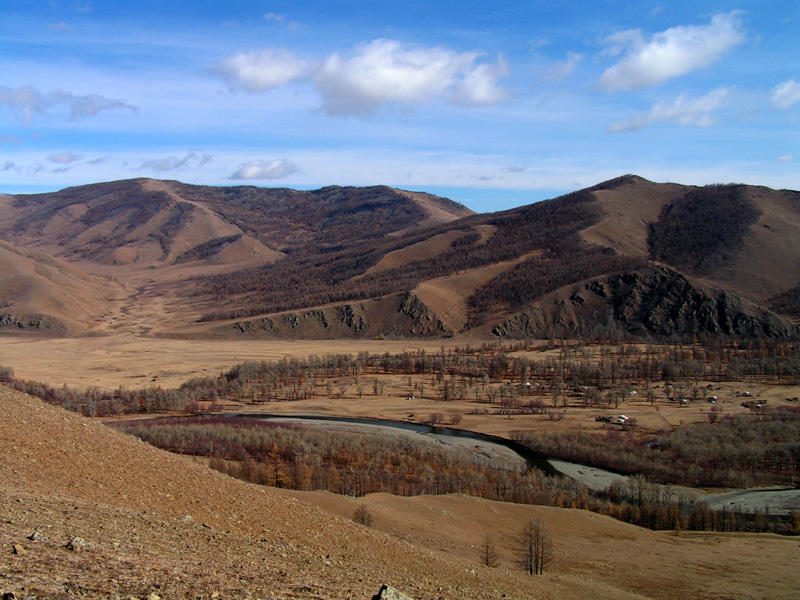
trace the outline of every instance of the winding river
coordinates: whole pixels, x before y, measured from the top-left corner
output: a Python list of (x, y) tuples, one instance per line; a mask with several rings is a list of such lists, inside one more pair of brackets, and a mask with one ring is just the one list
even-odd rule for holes
[[(354, 433), (381, 430), (385, 433), (396, 432), (410, 436), (422, 436), (429, 441), (435, 441), (446, 447), (464, 449), (486, 460), (495, 467), (511, 470), (518, 470), (535, 468), (549, 475), (570, 477), (595, 491), (601, 491), (616, 481), (627, 482), (628, 476), (597, 468), (552, 458), (538, 454), (518, 442), (497, 436), (459, 429), (399, 421), (300, 414), (294, 415), (267, 413), (227, 413), (224, 417), (244, 417), (279, 422), (301, 422), (313, 425), (334, 427), (338, 429), (350, 428)], [(719, 510), (726, 507), (743, 512), (768, 509), (772, 514), (787, 515), (792, 510), (800, 510), (800, 488), (786, 488), (743, 489), (721, 492), (711, 492), (690, 488), (682, 488), (689, 494), (703, 500), (713, 509)]]

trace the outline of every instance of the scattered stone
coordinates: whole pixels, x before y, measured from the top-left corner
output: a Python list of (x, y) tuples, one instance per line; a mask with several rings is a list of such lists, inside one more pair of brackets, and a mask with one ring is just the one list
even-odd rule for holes
[(3, 594), (2, 599), (3, 600), (17, 600), (17, 595), (13, 592), (7, 592)]
[(48, 538), (42, 534), (38, 531), (35, 531), (27, 538), (32, 541), (44, 543), (48, 541)]
[(78, 552), (88, 547), (88, 543), (80, 537), (74, 537), (67, 543), (66, 548), (72, 551)]
[(161, 599), (160, 595), (159, 595), (154, 592), (147, 596), (147, 600), (161, 600)]
[(13, 544), (12, 546), (14, 554), (21, 555), (23, 555), (27, 553), (27, 552), (24, 547), (19, 544)]
[(180, 517), (180, 521), (185, 522), (191, 522), (193, 519), (191, 515), (187, 514), (184, 515)]
[(385, 583), (377, 594), (373, 596), (372, 600), (413, 600), (411, 597), (388, 585)]

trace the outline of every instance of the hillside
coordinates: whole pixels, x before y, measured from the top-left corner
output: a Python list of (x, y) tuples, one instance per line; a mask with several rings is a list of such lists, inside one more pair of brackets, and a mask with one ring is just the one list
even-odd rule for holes
[[(78, 319), (57, 303), (38, 299), (55, 291), (29, 287), (30, 304), (47, 308), (36, 314), (48, 322), (61, 323), (59, 334), (123, 332), (151, 335), (305, 339), (522, 335), (571, 335), (601, 330), (608, 325), (608, 307), (571, 316), (547, 304), (599, 278), (630, 276), (654, 265), (666, 266), (686, 279), (685, 293), (701, 290), (711, 298), (738, 298), (724, 307), (728, 321), (759, 320), (758, 326), (726, 327), (699, 313), (684, 316), (665, 327), (640, 328), (641, 313), (628, 323), (629, 311), (616, 311), (615, 326), (626, 335), (676, 337), (698, 334), (744, 336), (798, 336), (800, 268), (800, 193), (735, 184), (700, 187), (654, 183), (635, 176), (624, 176), (587, 189), (509, 211), (479, 215), (445, 198), (379, 186), (367, 188), (328, 187), (307, 192), (278, 188), (192, 186), (177, 182), (140, 179), (70, 188), (52, 194), (0, 196), (0, 238), (27, 252), (36, 250), (66, 262), (86, 279), (99, 276), (124, 292), (105, 294), (118, 300), (94, 319)], [(707, 310), (708, 302), (659, 298), (667, 290), (656, 285), (638, 312), (666, 302), (690, 312)], [(6, 321), (12, 326), (29, 318), (22, 305), (9, 306)], [(542, 321), (534, 328), (509, 323), (518, 318)], [(413, 315), (403, 308), (413, 293)], [(91, 294), (85, 304), (101, 307)]]
[(88, 275), (74, 268), (65, 262), (35, 251), (23, 250), (0, 240), (0, 330), (55, 335), (63, 335), (90, 327), (111, 310), (114, 299), (120, 292), (118, 286), (106, 280)]
[[(473, 562), (440, 555), (283, 496), (267, 488), (241, 483), (182, 457), (170, 455), (100, 425), (0, 387), (0, 448), (5, 458), (0, 465), (0, 500), (5, 518), (0, 523), (2, 545), (0, 590), (52, 598), (106, 598), (112, 595), (146, 597), (153, 592), (165, 597), (210, 597), (215, 592), (222, 598), (262, 597), (301, 598), (369, 598), (387, 581), (416, 598), (496, 598), (500, 590), (510, 598), (591, 598), (598, 592), (607, 597), (627, 598), (632, 595), (589, 581), (536, 580), (524, 575), (482, 568)], [(76, 536), (88, 544), (80, 552), (64, 548)], [(21, 553), (12, 553), (13, 543), (23, 548)], [(37, 530), (41, 540), (27, 539)]]
[(796, 335), (796, 330), (788, 321), (734, 293), (716, 290), (705, 285), (692, 283), (687, 277), (668, 267), (654, 266), (636, 271), (596, 278), (563, 288), (540, 299), (534, 307), (524, 310), (496, 326), (492, 332), (501, 337), (518, 338), (576, 337), (585, 338), (614, 336), (621, 333), (657, 339), (684, 335), (728, 336), (742, 338), (760, 338), (789, 339)]
[[(507, 504), (461, 497), (398, 498), (381, 494), (366, 499), (377, 520), (374, 530), (355, 524), (348, 518), (359, 501), (326, 493), (288, 492), (237, 482), (186, 457), (171, 455), (84, 418), (0, 387), (0, 503), (4, 517), (0, 522), (0, 592), (14, 592), (20, 597), (72, 598), (147, 597), (154, 592), (163, 598), (370, 598), (386, 581), (415, 598), (572, 598), (693, 597), (790, 598), (798, 563), (793, 540), (772, 535), (706, 534), (675, 536), (668, 532), (651, 532), (583, 511)], [(515, 565), (513, 537), (520, 524), (531, 517), (544, 519), (557, 545), (554, 573), (534, 578), (526, 575)], [(487, 531), (496, 535), (501, 552), (502, 568), (488, 569), (476, 561), (475, 546)]]

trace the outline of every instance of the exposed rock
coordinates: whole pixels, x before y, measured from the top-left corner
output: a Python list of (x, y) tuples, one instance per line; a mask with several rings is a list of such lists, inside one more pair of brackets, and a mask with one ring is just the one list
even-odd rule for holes
[(19, 544), (14, 544), (12, 545), (13, 553), (17, 555), (22, 555), (27, 554), (27, 552), (23, 546)]
[(327, 319), (324, 311), (320, 310), (312, 310), (307, 313), (307, 318), (313, 319), (318, 321), (322, 327), (326, 329), (329, 327), (329, 323)]
[(438, 316), (427, 305), (426, 306), (414, 292), (408, 292), (399, 308), (399, 312), (411, 318), (413, 323), (411, 327), (411, 333), (420, 337), (443, 336), (448, 335), (450, 332)]
[(653, 266), (641, 270), (593, 279), (558, 291), (543, 297), (536, 305), (517, 314), (494, 328), (495, 335), (515, 338), (530, 337), (606, 335), (621, 332), (639, 337), (669, 338), (696, 335), (706, 335), (730, 337), (791, 339), (800, 336), (800, 328), (780, 316), (734, 294), (696, 284), (679, 272), (664, 266)]
[(83, 550), (88, 547), (88, 543), (80, 537), (74, 537), (67, 543), (66, 548), (72, 551), (79, 552)]
[(17, 595), (13, 592), (7, 592), (3, 594), (2, 599), (3, 600), (17, 600)]
[(409, 338), (432, 337), (450, 337), (452, 332), (437, 315), (413, 292), (406, 292), (380, 298), (300, 311), (274, 314), (256, 319), (245, 320), (226, 326), (226, 331), (255, 336), (262, 335), (278, 338), (313, 339), (342, 339), (388, 337)]
[(378, 593), (372, 597), (372, 600), (413, 600), (411, 597), (388, 585), (389, 584), (384, 584)]
[(355, 332), (361, 331), (367, 326), (362, 316), (355, 311), (353, 305), (348, 304), (343, 306), (337, 306), (335, 310), (336, 318), (348, 329)]
[(9, 313), (2, 313), (0, 316), (0, 329), (18, 330), (32, 332), (45, 332), (51, 335), (66, 335), (69, 331), (67, 326), (60, 320), (49, 315), (39, 314), (17, 315)]
[(38, 531), (34, 531), (28, 538), (29, 540), (37, 542), (41, 542), (44, 543), (48, 541), (48, 538), (42, 534)]
[(234, 330), (241, 333), (264, 332), (273, 332), (277, 330), (275, 322), (270, 317), (264, 317), (264, 318), (253, 320), (246, 320), (238, 322), (233, 325)]

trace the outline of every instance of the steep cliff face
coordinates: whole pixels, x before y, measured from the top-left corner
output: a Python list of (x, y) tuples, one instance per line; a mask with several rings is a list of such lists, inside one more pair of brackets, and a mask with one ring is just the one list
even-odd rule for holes
[(600, 277), (565, 288), (545, 297), (534, 306), (511, 317), (493, 328), (495, 335), (510, 338), (577, 335), (586, 336), (621, 332), (644, 337), (667, 338), (698, 334), (751, 338), (761, 337), (785, 339), (799, 337), (800, 329), (789, 321), (735, 294), (699, 285), (675, 270), (662, 266), (653, 267), (617, 275)]

